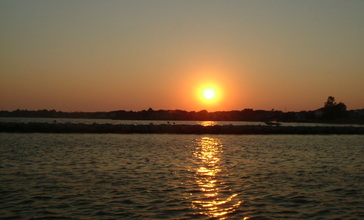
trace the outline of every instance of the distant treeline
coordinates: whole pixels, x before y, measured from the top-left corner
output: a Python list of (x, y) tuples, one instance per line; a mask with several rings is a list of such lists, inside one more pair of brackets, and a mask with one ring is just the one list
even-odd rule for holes
[(333, 106), (331, 107), (326, 107), (313, 111), (289, 112), (284, 112), (276, 110), (267, 111), (263, 110), (244, 109), (244, 110), (208, 112), (209, 111), (204, 110), (196, 112), (194, 111), (172, 110), (154, 110), (150, 107), (148, 110), (136, 111), (124, 111), (124, 110), (105, 112), (65, 112), (53, 110), (38, 110), (34, 111), (26, 110), (4, 111), (0, 111), (0, 117), (22, 117), (45, 118), (77, 118), (100, 119), (131, 120), (189, 120), (202, 121), (206, 120), (217, 121), (266, 121), (275, 120), (283, 122), (315, 122), (338, 123), (364, 123), (364, 109), (347, 111), (339, 106)]
[(136, 111), (124, 111), (124, 110), (105, 112), (65, 112), (53, 110), (42, 110), (32, 111), (26, 110), (4, 111), (0, 111), (0, 117), (11, 117), (56, 118), (77, 118), (100, 119), (131, 120), (183, 120), (204, 121), (208, 120), (213, 121), (272, 121), (272, 120), (284, 122), (312, 122), (335, 123), (353, 123), (364, 124), (364, 109), (347, 111), (346, 105), (342, 102), (336, 103), (334, 97), (329, 96), (323, 107), (319, 109), (311, 111), (291, 112), (284, 112), (272, 109), (271, 111), (247, 109), (242, 110), (209, 112), (206, 110), (202, 110), (197, 112), (193, 111), (175, 110), (154, 110), (150, 107), (148, 110)]

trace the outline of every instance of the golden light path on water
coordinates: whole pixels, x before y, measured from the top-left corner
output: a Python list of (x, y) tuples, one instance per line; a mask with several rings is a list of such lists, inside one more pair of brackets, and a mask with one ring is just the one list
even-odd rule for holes
[(206, 215), (213, 218), (223, 219), (227, 219), (227, 215), (237, 210), (241, 203), (236, 197), (238, 195), (230, 191), (232, 190), (222, 189), (224, 183), (219, 180), (219, 174), (223, 172), (220, 163), (221, 152), (223, 152), (222, 145), (219, 139), (213, 138), (205, 137), (198, 140), (194, 156), (199, 160), (199, 165), (195, 172), (195, 178), (201, 194), (197, 199), (192, 202), (192, 208), (197, 210), (198, 214)]
[(213, 121), (203, 121), (197, 124), (207, 127), (205, 126), (213, 126), (217, 125), (217, 122)]

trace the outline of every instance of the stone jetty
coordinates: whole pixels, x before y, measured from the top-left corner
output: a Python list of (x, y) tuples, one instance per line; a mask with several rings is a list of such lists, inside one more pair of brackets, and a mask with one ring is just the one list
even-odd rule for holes
[(217, 125), (213, 126), (191, 125), (179, 125), (163, 124), (155, 125), (151, 124), (145, 125), (115, 124), (103, 124), (63, 123), (40, 123), (36, 122), (30, 123), (26, 123), (0, 122), (0, 132), (31, 133), (108, 133), (129, 134), (133, 133), (160, 134), (364, 134), (364, 127), (346, 126), (277, 126), (255, 125)]

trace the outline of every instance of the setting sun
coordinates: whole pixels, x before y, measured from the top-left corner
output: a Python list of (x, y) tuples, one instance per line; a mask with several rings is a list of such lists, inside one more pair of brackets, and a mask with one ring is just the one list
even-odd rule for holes
[(206, 88), (203, 92), (203, 97), (207, 100), (211, 100), (215, 98), (216, 96), (216, 94), (214, 90), (209, 88), (207, 90)]
[(207, 85), (200, 87), (200, 89), (198, 91), (198, 95), (200, 102), (203, 106), (200, 107), (205, 108), (206, 108), (210, 109), (213, 105), (215, 107), (221, 104), (221, 97), (222, 99), (221, 89), (215, 84), (213, 85), (209, 83), (211, 85)]

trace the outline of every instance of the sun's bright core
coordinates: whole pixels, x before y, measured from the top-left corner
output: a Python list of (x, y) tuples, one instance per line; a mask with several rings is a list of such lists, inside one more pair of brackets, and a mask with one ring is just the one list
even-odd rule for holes
[(216, 96), (216, 94), (214, 90), (212, 89), (205, 89), (203, 92), (203, 97), (207, 100), (211, 100), (215, 98)]

